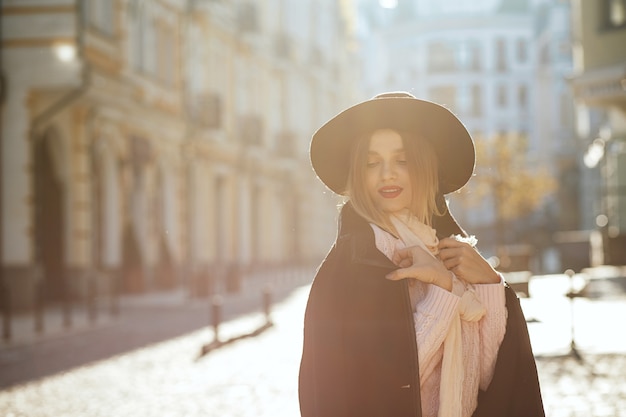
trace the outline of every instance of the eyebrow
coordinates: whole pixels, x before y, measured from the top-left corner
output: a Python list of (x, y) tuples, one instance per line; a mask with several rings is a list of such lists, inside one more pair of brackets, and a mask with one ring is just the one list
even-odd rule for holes
[[(400, 149), (393, 150), (392, 153), (395, 154), (406, 153), (406, 150), (403, 148), (398, 148)], [(368, 155), (379, 155), (379, 153), (375, 151), (369, 150), (368, 151)]]

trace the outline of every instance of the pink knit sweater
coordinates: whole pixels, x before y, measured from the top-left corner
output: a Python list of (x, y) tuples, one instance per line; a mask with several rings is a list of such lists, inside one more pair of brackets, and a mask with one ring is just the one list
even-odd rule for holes
[[(418, 348), (422, 413), (424, 417), (437, 417), (439, 409), (441, 374), (444, 348), (443, 343), (459, 305), (460, 298), (467, 286), (455, 277), (453, 281), (453, 290), (449, 292), (437, 286), (425, 284), (417, 280), (411, 280), (409, 285), (411, 302), (413, 307), (416, 336)], [(461, 405), (462, 417), (470, 417), (476, 407), (479, 388), (485, 390), (492, 379), (499, 347), (505, 334), (507, 313), (505, 302), (504, 286), (499, 283), (476, 285), (472, 286), (478, 298), (487, 310), (486, 314), (477, 322), (461, 321), (462, 354), (464, 367)], [(377, 248), (391, 260), (395, 250), (404, 246), (403, 242), (376, 226), (372, 226), (375, 233)]]

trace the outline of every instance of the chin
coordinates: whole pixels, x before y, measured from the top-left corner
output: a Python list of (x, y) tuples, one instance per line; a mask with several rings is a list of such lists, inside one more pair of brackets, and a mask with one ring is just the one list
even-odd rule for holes
[(401, 211), (404, 210), (404, 207), (392, 207), (386, 206), (388, 207), (382, 206), (381, 207), (380, 206), (381, 210), (382, 211), (387, 214), (393, 214)]

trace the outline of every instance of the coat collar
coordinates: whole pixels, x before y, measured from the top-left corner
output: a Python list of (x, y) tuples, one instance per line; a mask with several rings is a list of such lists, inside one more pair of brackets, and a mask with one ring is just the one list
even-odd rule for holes
[(371, 227), (367, 221), (357, 214), (352, 205), (348, 202), (342, 207), (339, 222), (338, 242), (348, 242), (351, 252), (351, 262), (393, 270), (397, 269), (397, 266), (376, 248), (374, 233)]

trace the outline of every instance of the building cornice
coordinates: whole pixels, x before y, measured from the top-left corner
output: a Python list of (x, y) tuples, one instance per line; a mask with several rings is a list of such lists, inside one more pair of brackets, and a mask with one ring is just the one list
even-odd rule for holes
[(2, 14), (6, 16), (11, 15), (22, 15), (39, 14), (62, 13), (75, 13), (76, 9), (75, 5), (67, 4), (69, 5), (55, 5), (27, 6), (6, 6), (2, 7)]
[(74, 45), (76, 40), (75, 37), (65, 36), (56, 36), (52, 37), (22, 38), (4, 39), (2, 42), (2, 48), (21, 48), (28, 47), (39, 48), (43, 47), (46, 48), (53, 47), (56, 45), (61, 44)]

